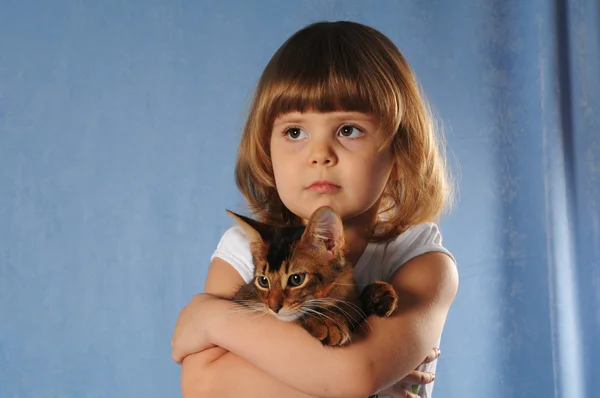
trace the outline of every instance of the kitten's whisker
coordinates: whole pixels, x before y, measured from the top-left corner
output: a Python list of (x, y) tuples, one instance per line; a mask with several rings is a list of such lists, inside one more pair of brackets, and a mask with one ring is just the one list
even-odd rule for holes
[[(360, 319), (356, 319), (354, 318), (348, 313), (340, 307), (332, 307), (335, 308), (341, 312), (344, 317), (351, 323), (353, 327), (358, 326), (365, 332), (367, 332), (367, 331), (362, 324), (364, 322), (368, 325), (372, 332), (373, 329), (371, 325), (366, 319), (367, 318), (361, 317)], [(323, 308), (326, 310), (333, 312), (333, 308)]]
[[(366, 320), (367, 316), (361, 308), (356, 305), (352, 303), (342, 300), (330, 298), (323, 298), (317, 299), (308, 300), (312, 303), (325, 303), (331, 305), (331, 308), (320, 306), (318, 307), (324, 310), (333, 311), (330, 309), (335, 308), (342, 312), (347, 319), (354, 324), (355, 323), (358, 325), (366, 332), (366, 330), (362, 324), (362, 320), (368, 325), (371, 330), (373, 330), (372, 325)], [(339, 306), (336, 302), (342, 303), (346, 305), (357, 313), (361, 319), (355, 319), (346, 311)]]
[(265, 309), (263, 305), (252, 301), (242, 300), (235, 300), (234, 302), (239, 305), (239, 307), (228, 312), (232, 314), (245, 313), (257, 313), (260, 315), (265, 313)]
[(231, 310), (227, 312), (231, 314), (247, 313), (264, 312), (259, 308), (243, 308), (241, 309)]
[(246, 308), (238, 310), (230, 311), (230, 313), (251, 313), (256, 314), (252, 319), (256, 319), (263, 316), (268, 313), (264, 306), (256, 303), (253, 304), (255, 305), (247, 306)]
[(302, 317), (311, 318), (315, 318), (315, 315), (314, 317), (313, 313), (319, 316), (320, 319), (323, 320), (323, 318), (320, 313), (319, 313), (315, 311), (310, 311), (303, 309), (301, 309), (300, 312)]
[(301, 316), (305, 318), (314, 318), (318, 319), (322, 322), (324, 323), (325, 321), (324, 316), (320, 313), (316, 311), (308, 309), (304, 309), (300, 310), (300, 311), (302, 315)]
[(251, 305), (255, 305), (260, 304), (253, 300), (237, 299), (232, 301), (234, 301), (234, 302), (242, 305), (247, 304)]
[(259, 308), (257, 305), (247, 304), (240, 304), (239, 306), (231, 310), (232, 311), (239, 311), (250, 310), (254, 309)]
[(315, 299), (308, 300), (308, 301), (317, 303), (321, 303), (330, 304), (334, 306), (337, 306), (336, 302), (337, 303), (342, 303), (353, 309), (360, 316), (366, 319), (367, 315), (358, 305), (357, 305), (353, 303), (343, 300), (332, 298), (319, 298)]
[(344, 329), (343, 324), (342, 326), (339, 322), (332, 318), (311, 308), (305, 307), (305, 309), (311, 312), (321, 315), (330, 320), (334, 323), (342, 330)]
[[(336, 307), (344, 316), (353, 326), (359, 326), (362, 330), (366, 332), (367, 331), (362, 324), (362, 320), (363, 321), (368, 324), (372, 332), (373, 329), (369, 322), (365, 319), (367, 318), (361, 317), (360, 319), (356, 319), (353, 317), (346, 311), (342, 308), (338, 306), (339, 307)], [(329, 309), (327, 309), (331, 311), (333, 310)]]
[(353, 329), (355, 324), (357, 323), (355, 319), (350, 318), (345, 314), (343, 312), (335, 311), (331, 309), (324, 309), (325, 311), (329, 311), (330, 313), (339, 315), (343, 318), (347, 320), (351, 329)]
[(266, 315), (268, 313), (265, 311), (257, 311), (257, 315), (252, 318), (253, 320), (256, 319), (260, 318)]
[(333, 285), (346, 286), (354, 286), (359, 287), (361, 286), (357, 284), (347, 283), (332, 282), (331, 284)]

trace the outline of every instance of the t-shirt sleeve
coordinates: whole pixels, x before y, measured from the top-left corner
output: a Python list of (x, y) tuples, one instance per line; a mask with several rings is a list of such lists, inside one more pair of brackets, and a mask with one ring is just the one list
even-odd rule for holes
[(442, 244), (442, 236), (438, 226), (434, 223), (425, 223), (416, 225), (402, 234), (394, 241), (389, 243), (388, 249), (389, 257), (387, 263), (388, 268), (385, 273), (388, 281), (398, 268), (417, 256), (430, 252), (440, 252), (446, 254), (456, 263), (456, 261), (452, 254)]
[(247, 284), (254, 277), (254, 266), (250, 249), (250, 243), (239, 226), (234, 226), (226, 231), (219, 242), (215, 251), (211, 257), (211, 261), (217, 257), (231, 264), (238, 272)]

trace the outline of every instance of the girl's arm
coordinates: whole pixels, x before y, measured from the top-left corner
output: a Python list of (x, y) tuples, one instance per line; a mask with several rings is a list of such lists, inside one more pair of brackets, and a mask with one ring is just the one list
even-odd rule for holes
[[(213, 347), (198, 353), (192, 354), (185, 357), (182, 363), (181, 378), (181, 387), (183, 398), (218, 397), (222, 398), (235, 397), (259, 398), (270, 397), (303, 398), (316, 398), (295, 390), (275, 379), (238, 356), (219, 347)], [(217, 258), (212, 261), (206, 280), (204, 292), (223, 298), (228, 298), (233, 296), (237, 290), (244, 282), (237, 271), (230, 265), (221, 259)]]
[[(234, 354), (217, 347), (206, 350), (201, 353), (188, 356), (184, 359), (181, 376), (181, 387), (183, 398), (202, 398), (206, 397), (233, 398), (241, 397), (250, 398), (278, 397), (295, 398), (317, 398), (292, 389), (268, 375)], [(211, 362), (212, 357), (219, 357)]]
[[(258, 369), (246, 361), (220, 347), (216, 347), (189, 356), (184, 359), (181, 377), (181, 387), (184, 398), (199, 398), (206, 397), (235, 398), (239, 397), (252, 398), (276, 397), (297, 398), (317, 398), (292, 389)], [(430, 374), (421, 372), (415, 370), (406, 378), (378, 394), (380, 395), (398, 397), (406, 397), (411, 385), (417, 384), (424, 385), (433, 381)], [(439, 355), (439, 350), (433, 350), (430, 354), (423, 363), (434, 361)]]
[(450, 306), (458, 289), (458, 276), (454, 262), (442, 253), (432, 252), (417, 257), (400, 267), (389, 282), (395, 287), (399, 297), (399, 307), (390, 318), (369, 317), (368, 321), (372, 327), (367, 335), (346, 347), (338, 348), (325, 347), (301, 328), (293, 323), (283, 322), (271, 316), (257, 317), (253, 314), (236, 312), (237, 306), (228, 300), (210, 300), (204, 304), (211, 307), (204, 314), (217, 314), (206, 319), (207, 335), (210, 342), (231, 352), (282, 383), (306, 394), (325, 397), (363, 397), (389, 386), (408, 375), (427, 355), (440, 335)]

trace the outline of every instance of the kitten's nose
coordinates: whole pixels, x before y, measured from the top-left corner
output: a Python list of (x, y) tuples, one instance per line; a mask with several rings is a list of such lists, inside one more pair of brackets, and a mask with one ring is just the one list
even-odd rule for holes
[(272, 311), (276, 313), (278, 313), (282, 307), (282, 304), (280, 303), (276, 303), (274, 304), (270, 304), (269, 306)]

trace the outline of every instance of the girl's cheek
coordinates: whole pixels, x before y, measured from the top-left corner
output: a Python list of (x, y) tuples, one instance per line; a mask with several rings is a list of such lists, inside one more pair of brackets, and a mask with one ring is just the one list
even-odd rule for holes
[(299, 141), (301, 142), (292, 142), (288, 143), (288, 150), (287, 152), (292, 154), (296, 154), (300, 152), (306, 147), (306, 143), (303, 141)]
[(288, 169), (297, 163), (298, 156), (297, 156), (293, 153), (281, 153), (277, 161), (278, 162), (273, 162), (281, 166), (281, 169), (284, 170)]
[(272, 152), (272, 156), (278, 156), (283, 159), (287, 159), (290, 155), (297, 154), (302, 151), (305, 145), (303, 143), (289, 142), (281, 142), (271, 148)]
[(370, 144), (366, 138), (359, 138), (357, 139), (346, 139), (340, 140), (342, 146), (346, 149), (353, 152), (369, 150)]

